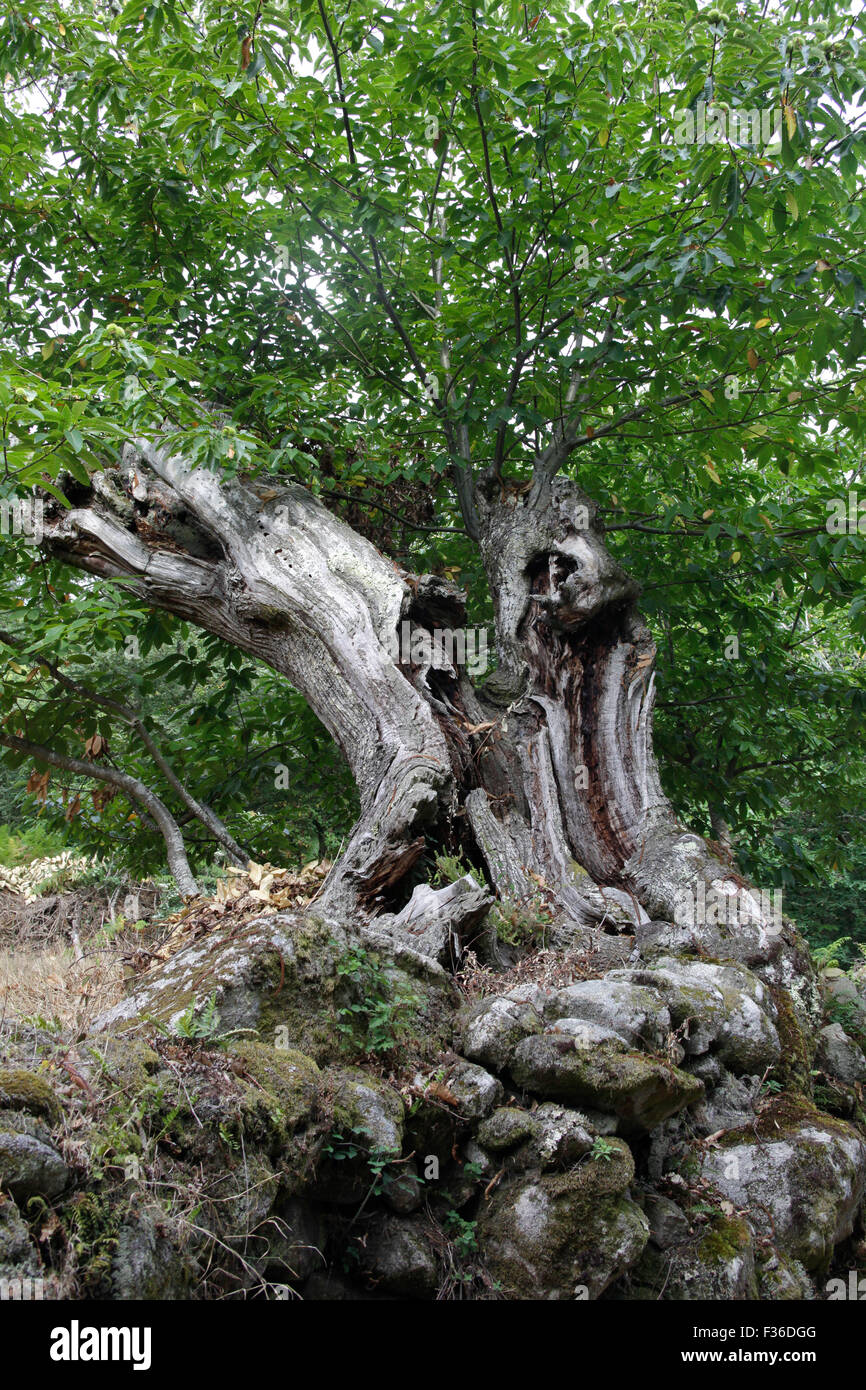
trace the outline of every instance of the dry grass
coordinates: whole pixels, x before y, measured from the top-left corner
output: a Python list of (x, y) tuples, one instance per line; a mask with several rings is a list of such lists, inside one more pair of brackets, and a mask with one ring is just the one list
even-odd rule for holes
[(99, 949), (91, 948), (78, 958), (72, 948), (32, 948), (25, 945), (14, 950), (0, 950), (0, 1020), (37, 1019), (78, 1035), (84, 1032), (98, 1015), (120, 1001), (124, 993), (124, 964), (121, 952), (115, 944)]
[(598, 977), (602, 972), (595, 966), (590, 953), (572, 951), (563, 953), (543, 948), (530, 954), (506, 971), (496, 971), (481, 963), (472, 950), (465, 953), (460, 970), (455, 976), (455, 982), (466, 1000), (471, 1003), (490, 995), (500, 995), (519, 985), (537, 985), (546, 989), (560, 989), (577, 982)]

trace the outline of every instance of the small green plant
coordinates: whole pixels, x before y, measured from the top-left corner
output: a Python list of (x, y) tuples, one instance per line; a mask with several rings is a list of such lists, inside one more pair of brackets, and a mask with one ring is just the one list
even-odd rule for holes
[(761, 1087), (761, 1092), (770, 1095), (776, 1095), (782, 1092), (784, 1088), (780, 1081), (773, 1079), (769, 1079), (764, 1081)]
[(594, 1141), (588, 1155), (590, 1160), (610, 1163), (617, 1152), (617, 1147), (606, 1139), (601, 1136), (597, 1136)]
[(441, 853), (435, 857), (435, 871), (431, 879), (432, 887), (443, 887), (463, 877), (472, 870), (457, 856), (449, 856)]
[(384, 1054), (392, 1051), (410, 1033), (412, 1012), (420, 1003), (418, 996), (405, 985), (394, 982), (382, 965), (379, 956), (360, 947), (350, 949), (336, 963), (336, 974), (350, 985), (352, 1001), (337, 1010), (338, 1028), (345, 1046), (368, 1055)]
[(845, 935), (812, 950), (812, 957), (815, 964), (819, 969), (846, 969), (850, 952), (850, 947), (854, 944), (850, 936)]
[(255, 1034), (256, 1030), (249, 1028), (239, 1028), (223, 1031), (221, 1027), (221, 1020), (216, 1004), (216, 994), (212, 993), (201, 1007), (197, 999), (192, 1001), (169, 1030), (156, 1019), (148, 1019), (163, 1035), (175, 1036), (190, 1042), (218, 1047), (223, 1046), (230, 1038), (243, 1034)]
[(451, 1209), (446, 1214), (444, 1223), (453, 1245), (458, 1260), (467, 1260), (478, 1252), (477, 1229), (477, 1222), (463, 1218), (457, 1211)]
[(383, 1196), (397, 1179), (397, 1175), (388, 1171), (397, 1155), (393, 1152), (376, 1148), (370, 1148), (366, 1142), (369, 1138), (369, 1131), (363, 1126), (350, 1126), (346, 1135), (337, 1130), (333, 1131), (323, 1152), (336, 1162), (349, 1161), (362, 1157), (372, 1176), (373, 1182), (369, 1196)]
[(216, 996), (213, 992), (199, 1011), (196, 999), (192, 1001), (182, 1015), (174, 1024), (174, 1033), (185, 1040), (202, 1042), (215, 1040), (220, 1034), (220, 1017), (216, 1004)]
[(503, 898), (491, 908), (489, 921), (500, 941), (516, 949), (524, 951), (545, 946), (547, 930), (554, 919), (546, 904), (536, 900), (519, 902), (508, 898)]

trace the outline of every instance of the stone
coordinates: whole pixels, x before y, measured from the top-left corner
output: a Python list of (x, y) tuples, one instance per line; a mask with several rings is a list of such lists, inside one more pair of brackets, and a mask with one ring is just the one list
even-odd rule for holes
[(704, 1233), (682, 1244), (660, 1250), (655, 1242), (649, 1246), (640, 1262), (629, 1278), (623, 1297), (655, 1300), (663, 1296), (668, 1301), (742, 1301), (757, 1298), (754, 1235), (748, 1223), (741, 1219), (719, 1217), (712, 1221)]
[(839, 1023), (831, 1023), (820, 1030), (816, 1058), (816, 1063), (826, 1075), (835, 1078), (844, 1084), (851, 1085), (866, 1080), (866, 1059), (862, 1051), (848, 1035)]
[(494, 1153), (506, 1152), (515, 1148), (533, 1136), (535, 1132), (535, 1125), (532, 1113), (528, 1110), (509, 1107), (502, 1107), (497, 1109), (482, 1123), (477, 1132), (478, 1141), (482, 1147)]
[(400, 1097), (384, 1082), (365, 1072), (358, 1070), (337, 1073), (342, 1082), (335, 1096), (334, 1111), (336, 1122), (363, 1139), (370, 1152), (378, 1156), (399, 1155), (402, 1147), (404, 1108)]
[(582, 1044), (579, 1037), (548, 1034), (524, 1038), (515, 1050), (511, 1070), (515, 1082), (523, 1088), (544, 1098), (588, 1105), (617, 1115), (624, 1133), (650, 1130), (666, 1118), (698, 1100), (705, 1093), (702, 1082), (673, 1066), (628, 1050), (622, 1044), (607, 1040)]
[(435, 1296), (440, 1280), (438, 1264), (430, 1241), (419, 1223), (386, 1215), (376, 1223), (367, 1238), (363, 1254), (364, 1271), (377, 1290), (406, 1298), (429, 1299)]
[(613, 1140), (614, 1151), (610, 1162), (585, 1160), (567, 1174), (532, 1174), (503, 1183), (480, 1210), (477, 1231), (482, 1262), (493, 1277), (501, 1283), (505, 1296), (525, 1300), (572, 1300), (595, 1299), (638, 1260), (650, 1236), (648, 1223), (641, 1209), (624, 1195), (634, 1173), (630, 1152), (622, 1142)]
[(184, 1245), (180, 1226), (159, 1204), (145, 1206), (133, 1214), (119, 1229), (112, 1257), (110, 1278), (113, 1299), (121, 1301), (160, 1301), (189, 1298), (192, 1284), (197, 1281), (200, 1272), (193, 1252)]
[(700, 1102), (692, 1109), (691, 1118), (697, 1132), (706, 1135), (716, 1134), (719, 1130), (737, 1130), (754, 1121), (761, 1082), (759, 1077), (738, 1078), (730, 1074), (725, 1074), (720, 1083)]
[(774, 1243), (782, 1255), (800, 1261), (808, 1271), (818, 1268), (830, 1260), (836, 1245), (850, 1235), (866, 1191), (866, 1142), (854, 1128), (790, 1101), (773, 1109), (765, 1112), (755, 1130), (730, 1133), (722, 1146), (703, 1153), (702, 1173), (740, 1210), (746, 1211), (753, 1226)]
[(483, 1148), (495, 1154), (508, 1153), (511, 1167), (521, 1169), (538, 1168), (543, 1170), (573, 1164), (592, 1149), (595, 1136), (583, 1114), (554, 1103), (546, 1102), (530, 1111), (507, 1107), (497, 1108), (478, 1130), (478, 1139)]
[(50, 1200), (58, 1196), (67, 1187), (70, 1177), (69, 1168), (51, 1141), (50, 1134), (42, 1124), (26, 1113), (15, 1111), (0, 1111), (0, 1188), (9, 1192), (16, 1201), (25, 1202), (32, 1196), (40, 1196)]
[(651, 986), (663, 997), (669, 1010), (673, 1028), (681, 1031), (683, 1048), (688, 1056), (702, 1055), (711, 1048), (725, 1068), (740, 1075), (761, 1075), (781, 1057), (781, 1045), (774, 1021), (775, 1007), (767, 987), (745, 966), (731, 962), (723, 964), (692, 960), (684, 961), (662, 954), (655, 959), (652, 970), (613, 971), (616, 977)]
[(423, 1186), (419, 1177), (417, 1165), (413, 1158), (388, 1171), (388, 1179), (383, 1192), (384, 1199), (389, 1208), (396, 1213), (406, 1215), (416, 1210), (421, 1206), (424, 1196)]
[(849, 1019), (848, 1026), (866, 1035), (866, 976), (854, 977), (836, 967), (829, 967), (821, 972), (821, 981), (827, 995), (844, 1010)]
[(448, 1070), (443, 1083), (456, 1099), (460, 1116), (469, 1119), (481, 1119), (499, 1104), (504, 1094), (502, 1083), (482, 1067), (460, 1058), (456, 1065)]
[(671, 1019), (662, 995), (656, 990), (609, 975), (603, 979), (583, 981), (556, 992), (548, 1011), (560, 1017), (587, 1020), (611, 1029), (631, 1047), (650, 1051), (663, 1048), (671, 1028)]
[(36, 1249), (31, 1242), (26, 1225), (13, 1199), (0, 1192), (0, 1279), (32, 1278), (41, 1276), (42, 1267)]
[(51, 1123), (56, 1122), (61, 1117), (61, 1106), (53, 1090), (47, 1081), (41, 1075), (22, 1069), (0, 1069), (0, 1109), (24, 1110)]
[(665, 1250), (688, 1239), (690, 1232), (689, 1220), (681, 1208), (670, 1199), (658, 1194), (654, 1194), (647, 1197), (643, 1208), (649, 1224), (651, 1241), (661, 1250)]
[(537, 986), (527, 986), (504, 995), (485, 999), (475, 1006), (464, 1019), (462, 1030), (463, 1041), (462, 1052), (470, 1059), (495, 1072), (505, 1070), (518, 1043), (524, 1038), (534, 1033), (540, 1033), (544, 1027), (543, 1013), (548, 997)]

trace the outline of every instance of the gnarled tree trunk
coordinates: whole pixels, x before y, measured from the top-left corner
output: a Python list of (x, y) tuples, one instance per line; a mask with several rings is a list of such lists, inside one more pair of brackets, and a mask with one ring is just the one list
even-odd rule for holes
[[(498, 668), (477, 690), (434, 637), (437, 630), (460, 629), (466, 616), (460, 591), (438, 577), (405, 574), (304, 489), (223, 481), (157, 445), (138, 440), (69, 512), (50, 508), (42, 544), (51, 554), (94, 573), (130, 582), (146, 601), (188, 619), (268, 663), (298, 687), (343, 750), (359, 788), (362, 813), (326, 886), (325, 901), (332, 911), (400, 912), (420, 875), (417, 863), (427, 848), (460, 848), (500, 893), (519, 900), (542, 891), (556, 916), (555, 941), (590, 931), (635, 932), (654, 919), (675, 922), (678, 902), (701, 882), (729, 892), (744, 890), (743, 882), (698, 838), (679, 827), (660, 787), (652, 746), (654, 643), (636, 608), (638, 588), (607, 551), (592, 500), (563, 478), (521, 493), (493, 480), (476, 489), (477, 530), (495, 608)], [(757, 905), (742, 951), (752, 964), (769, 962), (779, 947)], [(426, 636), (429, 660), (418, 660), (425, 642), (400, 650), (398, 633)]]

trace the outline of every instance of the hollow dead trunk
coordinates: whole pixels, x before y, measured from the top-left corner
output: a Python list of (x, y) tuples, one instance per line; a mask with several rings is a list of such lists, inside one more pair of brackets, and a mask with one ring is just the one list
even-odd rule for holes
[[(674, 923), (685, 897), (703, 888), (741, 894), (746, 886), (700, 839), (680, 828), (661, 789), (652, 748), (654, 643), (636, 608), (638, 589), (606, 549), (593, 502), (563, 478), (527, 493), (492, 483), (477, 495), (479, 541), (495, 607), (497, 670), (476, 689), (445, 634), (462, 631), (467, 620), (460, 591), (440, 577), (405, 574), (301, 487), (227, 481), (141, 440), (66, 511), (50, 507), (42, 545), (53, 555), (97, 574), (130, 582), (146, 601), (198, 624), (266, 662), (299, 688), (341, 747), (357, 782), (363, 810), (325, 889), (324, 903), (332, 912), (399, 913), (423, 875), (422, 856), (438, 849), (460, 853), (483, 871), (497, 893), (517, 901), (541, 895), (562, 932), (635, 932), (655, 918)], [(772, 929), (756, 906), (752, 936), (755, 961), (773, 955)]]

